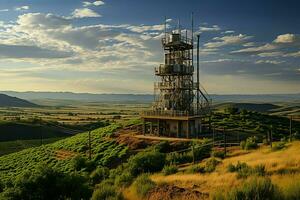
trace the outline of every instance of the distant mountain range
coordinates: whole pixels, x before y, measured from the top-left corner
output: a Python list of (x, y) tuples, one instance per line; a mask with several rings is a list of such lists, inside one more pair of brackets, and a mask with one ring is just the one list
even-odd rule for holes
[(5, 94), (0, 94), (0, 107), (36, 107), (37, 105), (26, 100), (21, 99), (16, 97), (12, 97)]
[[(149, 94), (101, 94), (83, 93), (61, 92), (26, 92), (4, 91), (0, 91), (0, 93), (28, 100), (50, 99), (65, 100), (73, 100), (91, 102), (135, 102), (148, 103), (153, 101), (153, 95)], [(210, 95), (211, 99), (215, 102), (277, 102), (296, 101), (300, 101), (300, 93), (298, 94), (270, 94), (262, 95), (258, 94), (244, 95), (240, 95), (236, 94), (232, 95), (218, 95), (214, 94)]]

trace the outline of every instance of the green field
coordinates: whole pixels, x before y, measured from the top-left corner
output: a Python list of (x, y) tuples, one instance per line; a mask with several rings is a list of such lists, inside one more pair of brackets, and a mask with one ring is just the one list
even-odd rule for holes
[(59, 140), (64, 139), (64, 137), (61, 137), (57, 138), (51, 138), (43, 139), (25, 140), (17, 140), (4, 142), (0, 142), (0, 156), (4, 156), (3, 155), (12, 153), (20, 151), (24, 149), (25, 149), (33, 147), (38, 147), (38, 146), (47, 144), (55, 142)]

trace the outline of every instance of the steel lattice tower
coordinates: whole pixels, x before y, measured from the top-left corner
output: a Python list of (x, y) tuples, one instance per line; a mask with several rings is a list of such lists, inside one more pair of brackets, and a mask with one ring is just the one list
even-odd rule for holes
[[(144, 120), (144, 133), (148, 132), (161, 135), (175, 136), (180, 137), (186, 135), (187, 137), (200, 135), (198, 134), (202, 132), (203, 122), (202, 118), (208, 116), (210, 112), (210, 102), (206, 96), (200, 88), (199, 77), (199, 37), (198, 35), (197, 58), (197, 81), (194, 83), (194, 64), (193, 60), (194, 52), (194, 40), (193, 27), (191, 31), (190, 37), (188, 37), (188, 30), (181, 31), (179, 22), (178, 29), (167, 32), (165, 22), (165, 33), (162, 39), (162, 45), (164, 52), (164, 63), (155, 68), (155, 75), (159, 77), (160, 81), (154, 84), (154, 92), (155, 100), (151, 111), (142, 112), (142, 117)], [(150, 122), (150, 130), (147, 132), (146, 122)]]

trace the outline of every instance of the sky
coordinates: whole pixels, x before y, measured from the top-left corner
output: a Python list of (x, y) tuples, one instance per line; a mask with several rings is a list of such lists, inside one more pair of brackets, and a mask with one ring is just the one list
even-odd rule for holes
[(164, 20), (166, 16), (168, 31), (176, 28), (180, 19), (181, 29), (191, 29), (191, 13), (194, 13), (194, 25), (195, 33), (200, 35), (200, 81), (208, 93), (219, 94), (261, 94), (300, 93), (300, 11), (300, 1), (294, 0), (253, 0), (249, 1), (231, 0), (111, 0), (0, 0), (0, 90), (27, 91), (60, 91), (102, 93), (122, 93), (151, 94), (153, 90), (153, 82), (159, 80), (154, 75), (154, 68), (163, 62), (163, 52), (161, 42), (164, 30)]

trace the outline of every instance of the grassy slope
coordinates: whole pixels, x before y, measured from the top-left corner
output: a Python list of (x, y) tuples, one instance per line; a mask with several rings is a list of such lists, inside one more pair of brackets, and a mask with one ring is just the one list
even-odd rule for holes
[[(43, 145), (39, 147), (26, 149), (16, 153), (14, 153), (0, 157), (0, 179), (4, 181), (16, 178), (18, 175), (23, 173), (27, 170), (33, 170), (37, 168), (39, 164), (46, 164), (59, 170), (64, 172), (68, 172), (72, 170), (72, 161), (71, 157), (64, 159), (57, 159), (57, 152), (60, 151), (74, 152), (79, 155), (86, 157), (88, 152), (88, 133), (84, 133), (78, 134), (72, 137), (61, 140), (51, 144)], [(122, 126), (126, 125), (137, 122), (135, 121), (130, 121), (122, 124), (113, 124), (106, 127), (97, 129), (91, 132), (91, 141), (93, 159), (98, 165), (110, 166), (121, 160), (127, 153), (128, 147), (114, 142), (116, 141), (108, 136)]]
[[(224, 159), (221, 164), (217, 167), (216, 171), (212, 173), (202, 174), (187, 174), (180, 172), (176, 174), (168, 176), (164, 176), (161, 174), (152, 175), (152, 179), (156, 182), (164, 182), (186, 188), (193, 188), (202, 192), (210, 193), (211, 194), (220, 189), (220, 188), (229, 190), (243, 182), (243, 179), (237, 179), (236, 173), (231, 173), (227, 171), (227, 166), (231, 163), (235, 164), (239, 161), (244, 162), (251, 166), (255, 166), (259, 164), (262, 164), (266, 166), (266, 170), (272, 181), (282, 189), (289, 183), (300, 178), (300, 141), (289, 144), (287, 148), (282, 150), (273, 152), (270, 148), (265, 146), (257, 150), (250, 151), (236, 150), (231, 157)], [(289, 173), (283, 174), (279, 172), (283, 170), (286, 171), (293, 171), (296, 173)]]
[[(24, 149), (30, 148), (33, 147), (37, 147), (41, 145), (41, 140), (39, 139), (35, 139), (33, 140), (19, 140), (3, 142), (0, 142), (0, 156), (20, 151)], [(64, 139), (64, 137), (60, 137), (56, 138), (52, 138), (44, 139), (42, 141), (43, 144), (47, 144), (55, 142), (59, 140)]]
[(13, 122), (1, 121), (0, 124), (0, 131), (1, 129), (0, 137), (0, 141), (4, 141), (32, 139), (38, 139), (42, 137), (45, 138), (62, 137), (67, 135), (59, 129), (54, 127), (48, 127), (47, 125), (41, 124), (38, 123), (34, 124), (31, 122)]

